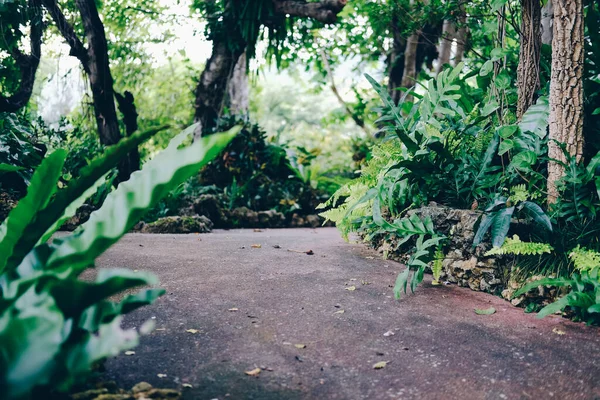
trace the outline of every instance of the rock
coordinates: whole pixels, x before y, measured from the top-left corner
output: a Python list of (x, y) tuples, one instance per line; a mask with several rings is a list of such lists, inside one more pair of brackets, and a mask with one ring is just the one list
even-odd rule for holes
[(227, 228), (229, 224), (229, 212), (222, 207), (221, 199), (214, 195), (205, 194), (198, 197), (194, 202), (192, 206), (194, 213), (198, 215), (205, 216), (211, 220), (217, 228)]
[(60, 230), (69, 231), (74, 231), (78, 227), (89, 220), (91, 214), (95, 211), (94, 207), (87, 204), (83, 204), (77, 211), (76, 214), (64, 223)]
[(140, 393), (135, 397), (139, 400), (146, 399), (156, 399), (165, 400), (170, 399), (168, 400), (178, 399), (181, 397), (181, 393), (179, 391), (171, 389), (152, 389), (145, 392)]
[(73, 394), (70, 396), (72, 400), (93, 400), (97, 398), (99, 396), (104, 394), (108, 394), (108, 389), (104, 388), (100, 388), (102, 389), (93, 389), (78, 393)]
[(232, 226), (243, 228), (280, 228), (286, 226), (286, 220), (283, 214), (275, 210), (253, 211), (244, 206), (233, 209), (230, 215), (230, 222)]
[(142, 233), (174, 233), (178, 234), (199, 233), (206, 233), (212, 231), (213, 224), (206, 216), (194, 216), (192, 217), (167, 217), (161, 218), (154, 222), (144, 225), (141, 230)]
[(0, 192), (0, 224), (5, 219), (13, 208), (17, 205), (18, 201), (18, 197), (14, 194), (7, 192)]
[(135, 400), (135, 397), (129, 394), (102, 394), (92, 399), (95, 400)]
[(153, 386), (150, 384), (146, 382), (140, 382), (138, 383), (132, 387), (131, 391), (134, 395), (140, 392), (150, 391), (149, 390), (153, 389)]

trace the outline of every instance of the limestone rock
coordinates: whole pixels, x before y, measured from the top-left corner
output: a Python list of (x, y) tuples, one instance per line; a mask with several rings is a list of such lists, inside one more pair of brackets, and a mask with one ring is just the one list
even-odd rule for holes
[(211, 231), (213, 227), (213, 223), (205, 216), (196, 216), (190, 217), (167, 217), (161, 218), (152, 223), (146, 224), (141, 228), (141, 233), (174, 233), (178, 234), (201, 233), (206, 233)]

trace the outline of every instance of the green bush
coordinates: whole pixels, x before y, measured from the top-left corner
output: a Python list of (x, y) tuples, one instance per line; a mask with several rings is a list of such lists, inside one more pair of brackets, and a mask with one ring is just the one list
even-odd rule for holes
[[(103, 182), (105, 176), (126, 153), (154, 134), (156, 130), (136, 134), (107, 149), (105, 153), (80, 171), (79, 177), (62, 190), (57, 190), (67, 153), (58, 149), (44, 159), (33, 175), (27, 194), (0, 227), (0, 391), (5, 399), (43, 398), (50, 390), (64, 391), (88, 373), (93, 364), (137, 344), (138, 333), (120, 328), (121, 316), (141, 306), (152, 303), (164, 292), (160, 289), (147, 289), (135, 294), (126, 296), (118, 303), (106, 299), (129, 288), (158, 283), (153, 275), (125, 270), (99, 270), (94, 281), (77, 279), (81, 273), (94, 266), (94, 260), (121, 238), (149, 208), (176, 186), (183, 182), (219, 153), (236, 134), (236, 130), (204, 138), (187, 147), (181, 144), (193, 131), (193, 126), (172, 140), (168, 148), (146, 164), (142, 171), (132, 174), (131, 178), (108, 195), (102, 207), (71, 235), (51, 239), (52, 234)], [(145, 324), (139, 331), (142, 335), (152, 327)]]

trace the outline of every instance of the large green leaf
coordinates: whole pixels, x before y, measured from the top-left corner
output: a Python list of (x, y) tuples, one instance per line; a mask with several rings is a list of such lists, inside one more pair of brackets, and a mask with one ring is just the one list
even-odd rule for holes
[(12, 209), (6, 220), (0, 226), (0, 275), (6, 267), (9, 259), (18, 248), (18, 244), (24, 233), (35, 230), (38, 222), (36, 217), (38, 212), (46, 206), (57, 188), (57, 183), (62, 173), (63, 166), (67, 153), (65, 150), (57, 150), (44, 159), (32, 177), (30, 186), (28, 188), (27, 195), (21, 199), (16, 207)]
[(526, 201), (521, 204), (522, 210), (528, 217), (532, 218), (535, 222), (551, 232), (553, 228), (552, 229), (552, 224), (548, 216), (538, 204), (528, 201)]
[(547, 134), (548, 121), (549, 117), (549, 105), (547, 97), (540, 97), (537, 102), (528, 109), (523, 115), (519, 127), (522, 132), (529, 132), (533, 133), (541, 139), (545, 138)]
[(127, 295), (121, 302), (117, 303), (110, 301), (102, 301), (86, 309), (81, 315), (79, 322), (79, 327), (90, 332), (96, 332), (102, 324), (109, 323), (115, 318), (128, 313), (140, 307), (151, 304), (157, 299), (165, 293), (165, 289), (146, 289), (132, 295)]
[(80, 171), (79, 178), (70, 184), (66, 189), (59, 191), (55, 197), (37, 216), (35, 225), (26, 230), (19, 238), (14, 253), (7, 263), (9, 269), (16, 267), (27, 253), (44, 237), (56, 227), (58, 221), (65, 215), (65, 210), (70, 211), (70, 204), (79, 202), (86, 193), (93, 186), (108, 172), (115, 167), (124, 156), (141, 143), (167, 127), (162, 126), (137, 133), (120, 141), (115, 145), (108, 147), (102, 156), (95, 159), (87, 166)]
[(87, 282), (74, 279), (61, 280), (52, 285), (50, 290), (59, 308), (65, 317), (69, 318), (77, 316), (87, 308), (109, 297), (125, 290), (144, 285), (154, 285), (158, 283), (157, 278), (153, 275), (148, 273), (136, 272), (126, 269), (112, 269), (114, 270), (100, 269), (95, 282)]
[(135, 172), (128, 181), (120, 184), (118, 189), (109, 194), (102, 207), (91, 215), (89, 220), (82, 226), (80, 231), (63, 239), (56, 239), (53, 243), (54, 250), (47, 263), (47, 268), (57, 268), (69, 266), (77, 270), (88, 267), (96, 258), (117, 241), (152, 207), (175, 187), (194, 175), (203, 166), (223, 150), (241, 128), (237, 127), (226, 133), (211, 135), (200, 139), (190, 146), (180, 149), (173, 147), (166, 149), (145, 165), (142, 171)]
[(491, 231), (492, 245), (495, 247), (500, 247), (504, 242), (509, 230), (512, 217), (514, 213), (515, 208), (514, 206), (508, 207), (497, 212), (495, 216), (491, 227)]
[(32, 287), (21, 297), (20, 301), (14, 304), (0, 316), (0, 392), (3, 398), (20, 398), (26, 396), (35, 385), (41, 385), (49, 383), (54, 371), (54, 358), (59, 353), (64, 337), (64, 318), (47, 292), (37, 293)]

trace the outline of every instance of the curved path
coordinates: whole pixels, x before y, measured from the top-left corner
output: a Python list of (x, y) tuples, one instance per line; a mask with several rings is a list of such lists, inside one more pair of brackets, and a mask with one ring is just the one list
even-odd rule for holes
[[(391, 287), (402, 265), (383, 259), (361, 245), (345, 243), (334, 228), (282, 230), (233, 230), (201, 235), (128, 235), (98, 261), (99, 267), (125, 267), (156, 272), (168, 293), (155, 304), (126, 317), (126, 326), (138, 326), (143, 320), (154, 318), (158, 329), (145, 338), (132, 356), (121, 355), (108, 361), (106, 374), (124, 388), (144, 380), (158, 387), (182, 388), (184, 382), (193, 386), (183, 389), (185, 399), (572, 399), (600, 399), (600, 329), (577, 324), (555, 316), (540, 320), (496, 297), (453, 286), (433, 287), (427, 281), (413, 294), (393, 301)], [(493, 307), (498, 311), (492, 315), (475, 315), (474, 309)], [(247, 376), (244, 372), (263, 367), (258, 377)], [(384, 369), (373, 369), (374, 363), (388, 361)], [(314, 252), (309, 255), (289, 250)]]

